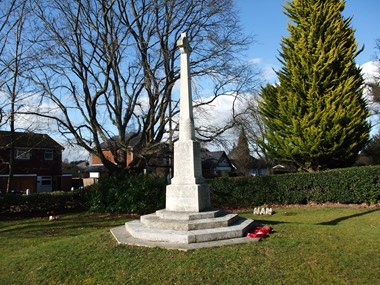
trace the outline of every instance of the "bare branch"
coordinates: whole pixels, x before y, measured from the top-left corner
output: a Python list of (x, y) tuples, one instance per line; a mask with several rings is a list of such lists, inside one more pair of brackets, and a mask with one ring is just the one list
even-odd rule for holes
[[(28, 77), (39, 90), (42, 98), (41, 104), (51, 105), (60, 110), (57, 120), (61, 132), (79, 145), (99, 156), (104, 164), (111, 169), (126, 167), (125, 152), (131, 137), (130, 133), (140, 134), (140, 141), (134, 150), (142, 152), (168, 138), (172, 139), (176, 123), (175, 116), (178, 112), (178, 96), (174, 87), (179, 78), (179, 52), (176, 46), (176, 42), (182, 32), (187, 31), (193, 46), (191, 65), (194, 82), (209, 85), (214, 94), (199, 94), (200, 97), (213, 97), (199, 105), (210, 103), (218, 97), (227, 94), (239, 94), (250, 89), (254, 84), (255, 73), (250, 71), (250, 67), (239, 60), (239, 54), (252, 41), (241, 33), (232, 0), (213, 1), (209, 0), (81, 0), (51, 0), (43, 1), (31, 0), (34, 15), (38, 20), (44, 31), (38, 42), (39, 58), (33, 71), (28, 72)], [(228, 125), (214, 130), (200, 128), (208, 141), (214, 138), (232, 126)], [(115, 158), (116, 166), (103, 155), (101, 145), (106, 143)], [(52, 119), (57, 116), (41, 114)]]

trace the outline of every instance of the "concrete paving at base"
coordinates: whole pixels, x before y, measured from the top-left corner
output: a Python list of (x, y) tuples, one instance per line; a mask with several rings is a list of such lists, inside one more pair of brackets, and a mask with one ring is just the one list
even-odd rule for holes
[(126, 229), (125, 225), (113, 228), (110, 230), (113, 236), (116, 240), (118, 244), (123, 245), (137, 246), (146, 247), (157, 247), (167, 249), (187, 251), (192, 250), (204, 248), (208, 248), (247, 243), (253, 242), (257, 242), (261, 239), (257, 238), (250, 238), (244, 237), (212, 241), (206, 242), (185, 244), (181, 243), (171, 243), (165, 242), (151, 241), (139, 239), (132, 237)]

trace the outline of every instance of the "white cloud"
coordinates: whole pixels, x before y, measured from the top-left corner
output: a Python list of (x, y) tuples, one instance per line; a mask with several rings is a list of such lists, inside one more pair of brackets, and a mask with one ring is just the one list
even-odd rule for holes
[(248, 61), (250, 64), (261, 64), (263, 60), (262, 58), (253, 58)]
[[(368, 62), (360, 66), (362, 70), (362, 73), (365, 83), (369, 83), (373, 81), (378, 71), (378, 67), (376, 66), (375, 62)], [(367, 87), (365, 87), (364, 91), (364, 95), (365, 99), (369, 102), (370, 106), (370, 108), (373, 103), (369, 92), (369, 88)]]
[[(236, 101), (236, 95), (221, 95), (216, 98), (212, 103), (202, 106), (198, 108), (194, 109), (195, 124), (199, 126), (205, 127), (207, 126), (211, 128), (215, 127), (217, 128), (221, 128), (224, 126), (232, 119), (234, 102)], [(212, 99), (212, 97), (202, 98), (202, 102), (206, 102)], [(198, 102), (194, 102), (195, 105)]]
[(260, 73), (261, 77), (264, 82), (273, 83), (277, 81), (277, 75), (275, 71), (279, 70), (279, 66), (275, 64), (266, 62), (261, 58), (254, 58), (249, 60), (249, 63), (257, 66), (258, 70)]
[[(374, 76), (378, 76), (379, 68), (376, 64), (376, 62), (374, 62), (370, 61), (360, 66), (362, 69), (362, 74), (366, 83), (370, 83), (374, 80)], [(378, 111), (380, 108), (379, 103), (377, 103), (373, 102), (372, 98), (369, 91), (368, 87), (367, 86), (364, 90), (364, 98), (367, 100), (369, 109), (374, 113)], [(379, 122), (379, 116), (377, 115), (372, 115), (370, 118), (370, 122), (372, 123), (373, 127), (371, 131), (371, 135), (374, 135), (379, 133), (379, 124), (376, 122)]]
[(90, 159), (90, 155), (88, 151), (81, 147), (74, 145), (68, 145), (68, 143), (64, 141), (62, 141), (54, 137), (53, 138), (65, 148), (62, 154), (62, 158), (63, 160), (74, 161), (84, 160), (89, 161)]
[(378, 71), (378, 67), (377, 67), (375, 62), (371, 61), (366, 63), (365, 63), (362, 65), (361, 66), (363, 76), (365, 81), (368, 82), (369, 82), (373, 80), (374, 76)]
[(52, 132), (57, 131), (57, 122), (53, 119), (48, 118), (35, 115), (27, 113), (35, 113), (46, 114), (50, 116), (54, 116), (59, 117), (59, 113), (56, 107), (55, 108), (50, 104), (43, 103), (35, 106), (31, 104), (22, 106), (18, 111), (25, 114), (18, 114), (16, 120), (17, 127), (26, 129), (37, 132)]
[[(17, 131), (24, 131), (45, 132), (53, 131), (57, 129), (57, 125), (55, 121), (51, 119), (40, 117), (30, 113), (43, 113), (47, 114), (51, 116), (58, 116), (57, 108), (54, 108), (53, 105), (41, 102), (41, 100), (39, 96), (35, 94), (25, 93), (21, 93), (17, 95), (16, 100), (14, 107), (16, 111), (15, 114), (15, 127)], [(0, 94), (3, 111), (3, 123), (8, 121), (10, 117), (10, 112), (11, 105), (9, 95), (3, 92), (0, 93)], [(3, 128), (7, 129), (6, 123)]]
[(267, 64), (262, 67), (262, 74), (263, 78), (266, 82), (273, 83), (277, 81), (277, 75), (275, 71), (279, 70), (279, 68), (277, 65)]

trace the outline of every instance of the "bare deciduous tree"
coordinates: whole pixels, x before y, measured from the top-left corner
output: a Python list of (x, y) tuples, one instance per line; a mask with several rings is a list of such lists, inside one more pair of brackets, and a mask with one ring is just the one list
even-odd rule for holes
[(0, 125), (10, 131), (11, 138), (10, 155), (10, 160), (6, 162), (8, 165), (9, 172), (7, 186), (7, 192), (9, 191), (13, 174), (14, 156), (14, 142), (13, 135), (16, 130), (16, 119), (18, 112), (22, 109), (25, 102), (29, 95), (29, 86), (24, 76), (24, 74), (30, 71), (33, 60), (33, 45), (35, 41), (33, 37), (39, 33), (27, 34), (31, 31), (25, 31), (25, 26), (30, 26), (31, 23), (28, 17), (30, 10), (28, 6), (27, 0), (10, 0), (0, 2), (0, 44), (0, 98), (1, 118)]
[[(97, 155), (108, 169), (114, 171), (126, 166), (126, 152), (129, 141), (135, 137), (139, 137), (138, 149), (142, 155), (165, 138), (172, 139), (176, 124), (172, 119), (178, 112), (178, 96), (173, 88), (179, 77), (179, 52), (175, 44), (182, 32), (186, 31), (193, 48), (191, 59), (192, 76), (195, 83), (212, 90), (212, 94), (200, 94), (210, 99), (201, 101), (200, 105), (208, 104), (218, 96), (234, 92), (242, 92), (250, 89), (255, 75), (246, 64), (237, 57), (251, 41), (241, 33), (232, 0), (213, 1), (209, 0), (127, 0), (49, 0), (45, 1), (33, 1), (34, 13), (42, 23), (42, 29), (47, 31), (39, 38), (39, 49), (40, 60), (37, 67), (29, 76), (40, 89), (44, 101), (52, 106), (44, 113), (41, 109), (28, 112), (56, 120), (61, 132), (74, 143)], [(101, 148), (101, 143), (106, 143), (115, 158), (115, 164), (104, 155)], [(215, 134), (204, 134), (203, 140), (211, 139)], [(214, 131), (221, 133), (224, 128)]]
[[(371, 75), (370, 81), (366, 83), (369, 92), (370, 98), (370, 100), (369, 100), (371, 104), (369, 105), (372, 113), (377, 118), (380, 114), (380, 39), (377, 39), (375, 48), (376, 52), (376, 56), (375, 61), (376, 68), (375, 73)], [(376, 122), (376, 120), (372, 120), (377, 124), (380, 122)]]
[(377, 72), (373, 77), (373, 82), (369, 84), (370, 88), (371, 94), (373, 97), (374, 102), (379, 103), (380, 103), (380, 39), (377, 39), (376, 42), (376, 49), (377, 53), (376, 60)]
[(268, 167), (272, 164), (272, 161), (268, 155), (263, 145), (264, 138), (264, 134), (266, 130), (266, 127), (261, 118), (259, 114), (258, 103), (258, 99), (256, 95), (252, 95), (249, 97), (245, 98), (241, 105), (245, 108), (239, 112), (238, 116), (236, 116), (235, 121), (237, 128), (235, 129), (240, 130), (243, 128), (249, 145), (251, 149), (255, 156), (263, 160)]

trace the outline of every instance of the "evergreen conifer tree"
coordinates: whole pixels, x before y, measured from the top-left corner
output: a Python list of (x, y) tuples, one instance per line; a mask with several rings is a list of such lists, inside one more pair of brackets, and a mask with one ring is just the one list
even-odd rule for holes
[(265, 145), (273, 159), (296, 164), (299, 168), (308, 171), (350, 166), (355, 160), (359, 152), (368, 142), (370, 126), (366, 120), (369, 115), (366, 103), (362, 96), (363, 80), (360, 69), (355, 63), (355, 57), (361, 52), (358, 48), (354, 35), (354, 31), (350, 26), (351, 18), (344, 19), (341, 13), (345, 6), (345, 1), (339, 0), (294, 0), (286, 3), (285, 13), (292, 22), (288, 25), (289, 36), (283, 38), (281, 44), (280, 61), (283, 67), (277, 72), (279, 83), (275, 86), (269, 85), (263, 88), (261, 93), (262, 99), (260, 107), (260, 112), (268, 130), (265, 136)]
[(248, 175), (249, 168), (252, 167), (253, 159), (253, 158), (250, 154), (249, 146), (248, 145), (248, 141), (244, 130), (242, 127), (238, 140), (238, 142), (235, 148), (230, 152), (229, 156), (233, 161), (235, 165), (237, 168), (237, 172), (240, 174)]

